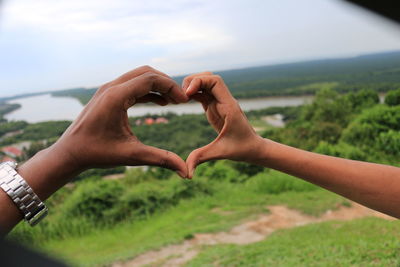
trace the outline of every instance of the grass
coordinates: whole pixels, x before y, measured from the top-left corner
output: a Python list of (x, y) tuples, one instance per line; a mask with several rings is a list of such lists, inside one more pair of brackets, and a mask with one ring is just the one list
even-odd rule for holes
[(281, 230), (274, 233), (266, 240), (245, 246), (231, 245), (219, 245), (206, 248), (194, 259), (184, 266), (188, 267), (207, 266), (227, 266), (231, 267), (242, 266), (250, 267), (261, 266), (333, 266), (400, 266), (400, 223), (396, 221), (387, 221), (375, 218), (366, 218), (347, 222), (339, 222), (335, 221), (309, 225), (286, 230)]
[(321, 189), (312, 189), (313, 191), (296, 192), (290, 191), (278, 194), (267, 194), (259, 190), (257, 184), (248, 183), (233, 184), (225, 182), (213, 182), (215, 194), (199, 196), (192, 199), (182, 201), (177, 205), (162, 212), (158, 212), (142, 220), (117, 224), (105, 229), (94, 230), (86, 235), (49, 240), (39, 245), (38, 249), (48, 254), (65, 260), (73, 266), (103, 266), (119, 260), (126, 260), (151, 249), (156, 249), (172, 243), (179, 243), (196, 233), (205, 232), (213, 232), (226, 230), (244, 221), (255, 217), (259, 214), (268, 212), (267, 205), (284, 204), (292, 208), (298, 209), (306, 213), (316, 215), (333, 208), (337, 207), (344, 202), (343, 198)]

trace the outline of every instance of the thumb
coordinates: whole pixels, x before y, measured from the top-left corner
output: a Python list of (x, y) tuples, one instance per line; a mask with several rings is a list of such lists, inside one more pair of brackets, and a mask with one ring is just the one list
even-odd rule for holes
[(176, 154), (172, 152), (154, 147), (145, 145), (144, 144), (141, 150), (142, 152), (140, 157), (142, 164), (161, 167), (169, 169), (176, 171), (178, 175), (184, 178), (188, 177), (187, 165), (183, 159)]
[(197, 149), (191, 152), (188, 157), (186, 161), (187, 166), (188, 170), (188, 178), (192, 178), (194, 174), (195, 168), (202, 163), (211, 160), (224, 158), (220, 151), (223, 151), (218, 148), (218, 142), (214, 142), (202, 147)]

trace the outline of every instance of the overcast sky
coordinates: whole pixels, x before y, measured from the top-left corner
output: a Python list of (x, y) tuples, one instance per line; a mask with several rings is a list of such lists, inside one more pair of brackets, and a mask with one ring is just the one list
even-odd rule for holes
[(100, 85), (131, 69), (144, 64), (149, 64), (171, 75), (183, 74), (207, 70), (217, 70), (311, 59), (358, 55), (377, 51), (400, 50), (400, 30), (399, 26), (339, 0), (240, 0), (156, 0), (83, 0), (56, 1), (52, 0), (10, 0), (3, 2), (0, 13), (0, 96), (12, 95), (21, 93)]

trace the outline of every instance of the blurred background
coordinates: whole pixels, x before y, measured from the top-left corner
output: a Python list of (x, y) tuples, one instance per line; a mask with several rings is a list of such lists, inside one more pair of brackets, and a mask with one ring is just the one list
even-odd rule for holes
[[(209, 70), (221, 75), (247, 115), (254, 129), (264, 137), (307, 150), (334, 156), (399, 166), (400, 156), (400, 27), (396, 23), (348, 2), (336, 0), (278, 1), (206, 1), (183, 0), (161, 1), (93, 0), (83, 1), (9, 1), (0, 2), (0, 160), (22, 162), (55, 142), (79, 113), (100, 85), (138, 66), (149, 65), (170, 75), (180, 83), (186, 74)], [(91, 170), (82, 174), (48, 200), (50, 215), (34, 229), (20, 224), (8, 238), (75, 266), (342, 266), (398, 266), (400, 262), (399, 223), (388, 217), (365, 208), (296, 178), (271, 170), (230, 161), (218, 161), (201, 165), (192, 181), (181, 181), (174, 173), (160, 168), (124, 167)], [(147, 104), (137, 105), (129, 110), (130, 122), (134, 132), (144, 143), (174, 151), (184, 158), (194, 149), (210, 142), (216, 135), (204, 117), (201, 106), (195, 103), (162, 107)]]

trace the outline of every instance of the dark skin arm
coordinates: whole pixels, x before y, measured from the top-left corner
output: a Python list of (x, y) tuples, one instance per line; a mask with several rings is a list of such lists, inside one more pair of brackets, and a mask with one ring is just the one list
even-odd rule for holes
[(197, 165), (209, 160), (220, 159), (228, 159), (256, 164), (271, 168), (293, 175), (327, 189), (373, 209), (380, 211), (400, 219), (400, 168), (384, 165), (344, 159), (309, 152), (284, 145), (260, 137), (252, 128), (237, 102), (232, 96), (221, 78), (208, 72), (188, 76), (182, 85), (188, 96), (200, 102), (203, 106), (209, 121), (219, 135), (211, 144), (195, 150), (188, 156), (187, 163), (190, 177), (192, 177)]
[[(78, 117), (54, 145), (38, 153), (19, 168), (18, 172), (27, 182), (42, 201), (46, 199), (82, 171), (95, 167), (109, 167), (121, 165), (127, 165), (131, 166), (146, 165), (160, 166), (174, 170), (182, 177), (187, 177), (187, 165), (178, 155), (168, 151), (142, 144), (131, 131), (128, 121), (127, 109), (137, 103), (152, 102), (161, 105), (165, 105), (169, 103), (182, 103), (187, 102), (188, 98), (181, 89), (170, 77), (150, 67), (144, 66), (127, 73), (116, 79), (100, 87), (96, 93)], [(0, 232), (7, 233), (22, 219), (22, 215), (6, 193), (0, 190)]]

